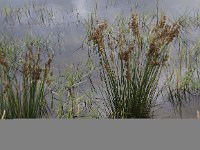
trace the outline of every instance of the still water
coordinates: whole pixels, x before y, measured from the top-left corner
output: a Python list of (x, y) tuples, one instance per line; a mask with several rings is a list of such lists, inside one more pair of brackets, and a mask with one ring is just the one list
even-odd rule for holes
[[(157, 0), (36, 0), (32, 1), (22, 0), (0, 0), (0, 8), (1, 12), (0, 19), (0, 37), (6, 33), (8, 33), (17, 38), (23, 37), (25, 34), (30, 33), (34, 35), (45, 36), (56, 41), (51, 48), (54, 52), (55, 50), (56, 58), (54, 62), (55, 69), (60, 70), (65, 64), (70, 63), (77, 63), (83, 60), (87, 57), (87, 51), (80, 50), (76, 51), (81, 45), (84, 38), (84, 22), (90, 15), (95, 9), (97, 13), (97, 18), (102, 19), (106, 19), (111, 22), (116, 15), (122, 15), (128, 18), (130, 13), (133, 10), (140, 13), (155, 13), (157, 10), (157, 3), (160, 12), (165, 12), (167, 16), (172, 18), (180, 15), (186, 12), (192, 15), (196, 13), (200, 5), (200, 0), (160, 0), (158, 3)], [(195, 112), (198, 107), (195, 103), (191, 108), (189, 106), (185, 111), (184, 118), (191, 118), (196, 116)], [(165, 106), (160, 112), (166, 115), (160, 115), (160, 118), (167, 117), (172, 114), (165, 114), (171, 109), (169, 106)], [(13, 9), (20, 10), (16, 16), (16, 12), (13, 12), (14, 16), (9, 16), (5, 18), (5, 7), (7, 12)], [(42, 15), (41, 11), (48, 16), (42, 20), (42, 24), (40, 24), (41, 18), (37, 18)], [(30, 12), (27, 10), (30, 9)]]

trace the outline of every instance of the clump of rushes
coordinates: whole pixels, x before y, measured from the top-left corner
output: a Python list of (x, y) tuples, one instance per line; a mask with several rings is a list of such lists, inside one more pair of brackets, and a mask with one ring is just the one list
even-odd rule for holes
[(22, 62), (19, 68), (14, 68), (10, 67), (9, 62), (8, 64), (9, 58), (2, 52), (4, 51), (0, 50), (0, 65), (2, 72), (1, 78), (3, 79), (0, 92), (0, 116), (4, 116), (5, 119), (22, 118), (41, 118), (48, 115), (47, 103), (45, 99), (45, 91), (50, 84), (50, 69), (53, 56), (49, 56), (47, 61), (42, 68), (41, 51), (36, 54), (36, 50), (34, 48), (34, 43), (29, 43), (31, 44), (27, 44), (27, 48), (26, 52), (21, 61)]
[(144, 31), (140, 24), (137, 14), (132, 13), (130, 20), (122, 19), (118, 20), (116, 25), (109, 28), (109, 24), (105, 21), (101, 23), (97, 22), (97, 25), (89, 27), (89, 42), (93, 44), (93, 49), (97, 49), (98, 56), (101, 68), (100, 71), (101, 81), (105, 92), (106, 98), (105, 102), (107, 107), (106, 113), (109, 118), (153, 118), (153, 113), (152, 109), (155, 105), (158, 94), (158, 83), (162, 69), (168, 59), (168, 45), (178, 36), (180, 27), (178, 22), (171, 25), (166, 24), (166, 16), (161, 15), (159, 22), (153, 26), (151, 32), (142, 32)]

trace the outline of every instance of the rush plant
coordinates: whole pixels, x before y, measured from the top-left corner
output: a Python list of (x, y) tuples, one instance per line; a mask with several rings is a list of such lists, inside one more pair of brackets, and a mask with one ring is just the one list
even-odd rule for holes
[(21, 64), (16, 68), (12, 68), (10, 64), (10, 60), (8, 56), (4, 53), (5, 51), (2, 47), (0, 50), (0, 57), (1, 77), (0, 102), (0, 116), (4, 116), (5, 119), (22, 118), (41, 118), (48, 115), (46, 97), (45, 93), (50, 83), (50, 68), (53, 56), (49, 56), (48, 60), (43, 66), (41, 58), (41, 52), (36, 50), (33, 43), (27, 44), (27, 49), (24, 55), (22, 55)]
[(97, 21), (95, 25), (94, 20), (90, 21), (92, 22), (88, 29), (88, 36), (93, 48), (97, 52), (100, 66), (100, 76), (104, 91), (104, 95), (106, 95), (105, 101), (107, 108), (106, 112), (109, 118), (149, 118), (153, 117), (152, 109), (155, 105), (158, 94), (158, 84), (163, 66), (164, 66), (168, 59), (168, 47), (173, 40), (178, 36), (180, 27), (177, 21), (171, 25), (166, 23), (166, 16), (162, 15), (159, 21), (151, 26), (151, 30), (143, 32), (143, 29), (140, 24), (137, 14), (132, 13), (129, 21), (123, 18), (118, 20), (116, 24), (110, 27), (109, 26), (107, 21), (101, 22)]

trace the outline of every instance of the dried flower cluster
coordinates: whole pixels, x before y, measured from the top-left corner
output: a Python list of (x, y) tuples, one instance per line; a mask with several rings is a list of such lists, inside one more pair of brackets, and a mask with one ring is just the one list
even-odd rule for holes
[(137, 19), (137, 14), (133, 13), (132, 12), (130, 21), (128, 25), (129, 25), (129, 29), (133, 31), (135, 37), (139, 37), (139, 25)]
[(136, 13), (132, 13), (131, 16), (130, 22), (128, 24), (129, 26), (129, 30), (132, 31), (136, 41), (139, 49), (141, 48), (141, 41), (139, 29), (139, 24), (138, 20), (137, 15)]
[[(45, 67), (43, 68), (42, 68), (40, 63), (41, 63), (40, 53), (39, 53), (35, 56), (34, 57), (33, 50), (33, 45), (31, 44), (27, 46), (28, 48), (28, 50), (26, 54), (25, 55), (25, 56), (22, 68), (22, 72), (25, 79), (28, 79), (28, 77), (31, 77), (33, 81), (37, 81), (41, 79), (41, 78), (45, 80), (47, 79), (50, 69), (51, 61), (52, 63), (53, 56), (49, 56), (47, 63), (45, 63)], [(43, 77), (41, 77), (41, 76), (43, 72)]]
[(128, 48), (128, 50), (120, 52), (119, 53), (119, 57), (121, 61), (122, 59), (125, 63), (126, 71), (126, 77), (129, 81), (131, 75), (130, 70), (130, 55), (134, 47), (133, 43), (132, 45), (131, 43)]
[(90, 37), (89, 36), (89, 40), (91, 40), (95, 43), (93, 44), (97, 44), (98, 48), (100, 54), (103, 54), (104, 50), (104, 37), (103, 33), (105, 29), (107, 29), (108, 26), (107, 21), (102, 22), (104, 23), (98, 23), (97, 21), (97, 24), (92, 33)]
[[(107, 21), (101, 22), (103, 23), (98, 23), (98, 20), (97, 23), (96, 28), (95, 26), (89, 38), (89, 41), (93, 41), (95, 46), (96, 45), (97, 45), (98, 51), (98, 52), (100, 55), (100, 56), (103, 60), (104, 64), (103, 65), (104, 69), (108, 72), (110, 72), (110, 69), (111, 71), (110, 65), (105, 52), (104, 35), (104, 31), (107, 29), (108, 25)], [(110, 58), (113, 63), (114, 63), (114, 52), (112, 40), (111, 40), (108, 35), (108, 45), (111, 51), (110, 52)]]
[(160, 53), (160, 49), (168, 45), (172, 42), (174, 38), (178, 36), (180, 27), (178, 23), (174, 23), (170, 26), (171, 25), (166, 24), (166, 16), (162, 15), (160, 20), (158, 24), (155, 25), (150, 34), (149, 47), (149, 49), (147, 55), (151, 60), (151, 64), (156, 65), (160, 65), (166, 62), (167, 60), (167, 56), (166, 56), (160, 60), (159, 59)]

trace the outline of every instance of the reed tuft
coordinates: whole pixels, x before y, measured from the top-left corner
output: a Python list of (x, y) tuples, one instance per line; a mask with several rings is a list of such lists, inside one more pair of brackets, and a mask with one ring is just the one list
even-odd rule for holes
[[(94, 50), (96, 48), (99, 55), (99, 63), (102, 68), (100, 71), (101, 80), (105, 92), (106, 98), (105, 102), (107, 107), (106, 113), (112, 118), (151, 118), (153, 115), (152, 108), (154, 107), (157, 97), (158, 83), (163, 65), (168, 59), (167, 54), (168, 50), (168, 46), (179, 34), (180, 27), (177, 22), (170, 25), (166, 24), (166, 16), (162, 15), (159, 23), (154, 25), (151, 31), (147, 34), (143, 34), (143, 30), (138, 19), (137, 14), (132, 13), (129, 22), (123, 19), (118, 21), (116, 25), (112, 28), (118, 28), (118, 31), (111, 29), (106, 22), (97, 25), (95, 27), (91, 26), (89, 31), (92, 31), (92, 36), (88, 35), (89, 42), (92, 42)], [(147, 45), (145, 51), (143, 45)], [(119, 56), (115, 56), (116, 52)], [(145, 41), (142, 39), (149, 39)], [(126, 26), (125, 22), (128, 22)]]

